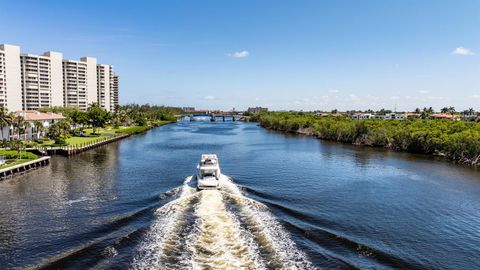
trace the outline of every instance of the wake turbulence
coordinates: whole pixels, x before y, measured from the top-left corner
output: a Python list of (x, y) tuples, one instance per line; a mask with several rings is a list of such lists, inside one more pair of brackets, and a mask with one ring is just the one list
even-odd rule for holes
[(155, 218), (143, 241), (139, 245), (132, 264), (132, 269), (315, 269), (304, 253), (298, 249), (288, 233), (269, 211), (268, 207), (261, 203), (244, 196), (238, 187), (230, 178), (224, 175), (218, 175), (218, 189), (198, 189), (190, 185), (198, 177), (192, 176), (185, 178), (182, 188), (177, 188), (176, 199), (166, 204), (155, 211)]

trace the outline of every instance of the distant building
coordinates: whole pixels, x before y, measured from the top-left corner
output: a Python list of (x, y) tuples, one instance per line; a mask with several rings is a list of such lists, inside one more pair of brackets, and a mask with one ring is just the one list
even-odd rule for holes
[(186, 112), (191, 112), (195, 111), (195, 108), (193, 107), (182, 107), (182, 110)]
[(264, 112), (268, 111), (268, 108), (258, 107), (249, 107), (247, 111), (249, 113), (257, 113)]
[(354, 119), (359, 120), (366, 119), (370, 119), (374, 118), (374, 115), (373, 115), (369, 113), (355, 113), (353, 114), (352, 114), (351, 118)]
[(389, 113), (385, 114), (375, 114), (374, 117), (376, 119), (391, 120), (389, 119), (399, 120), (403, 120), (407, 119), (408, 115), (409, 114), (401, 113)]
[(431, 114), (429, 117), (429, 118), (434, 119), (444, 119), (459, 120), (459, 117), (457, 115), (453, 115), (448, 113), (437, 113), (435, 114)]

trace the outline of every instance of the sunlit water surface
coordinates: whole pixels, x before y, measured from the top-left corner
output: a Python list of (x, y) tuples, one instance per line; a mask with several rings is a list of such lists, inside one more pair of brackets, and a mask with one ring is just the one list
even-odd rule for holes
[[(284, 135), (265, 130), (252, 123), (226, 122), (181, 122), (152, 130), (144, 135), (135, 136), (70, 158), (53, 157), (50, 166), (0, 182), (0, 268), (115, 269), (235, 269), (394, 268), (423, 269), (441, 268), (458, 269), (480, 269), (480, 171), (428, 157), (319, 141), (313, 138)], [(221, 191), (196, 191), (194, 181), (187, 176), (194, 174), (197, 161), (202, 153), (215, 153), (219, 155), (223, 173), (231, 177), (225, 180)]]

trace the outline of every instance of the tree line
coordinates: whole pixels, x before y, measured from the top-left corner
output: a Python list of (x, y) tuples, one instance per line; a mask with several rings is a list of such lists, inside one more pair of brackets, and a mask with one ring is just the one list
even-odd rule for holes
[(62, 114), (66, 118), (52, 124), (47, 128), (39, 121), (30, 122), (25, 120), (22, 116), (12, 112), (8, 113), (6, 109), (0, 107), (0, 122), (2, 137), (4, 137), (4, 127), (11, 127), (12, 140), (5, 140), (1, 143), (3, 147), (18, 148), (17, 145), (21, 145), (23, 141), (27, 141), (27, 129), (32, 128), (33, 133), (44, 135), (48, 138), (54, 140), (56, 145), (64, 145), (67, 138), (73, 135), (82, 135), (85, 128), (93, 128), (92, 135), (97, 135), (97, 129), (110, 125), (115, 128), (122, 126), (140, 126), (155, 125), (155, 121), (167, 121), (172, 122), (177, 120), (175, 115), (184, 112), (178, 108), (153, 105), (148, 104), (144, 105), (130, 104), (121, 106), (117, 105), (113, 112), (109, 112), (102, 108), (96, 103), (92, 103), (86, 111), (81, 111), (77, 108), (73, 107), (64, 107), (42, 108), (38, 110), (41, 112), (50, 112)]
[(418, 119), (410, 119), (401, 121), (393, 120), (366, 119), (360, 121), (342, 117), (320, 117), (309, 113), (287, 112), (264, 112), (254, 116), (251, 120), (259, 122), (262, 127), (276, 130), (290, 132), (299, 132), (314, 136), (322, 139), (354, 144), (388, 148), (395, 150), (444, 156), (452, 160), (473, 165), (480, 165), (480, 123), (446, 120)]

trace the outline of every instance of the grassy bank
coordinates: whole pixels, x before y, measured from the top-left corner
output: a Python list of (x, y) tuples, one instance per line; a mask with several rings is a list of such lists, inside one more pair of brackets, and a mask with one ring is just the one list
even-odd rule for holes
[[(153, 126), (161, 126), (172, 123), (172, 121), (152, 121), (149, 126), (136, 126), (124, 127), (112, 128), (114, 127), (97, 128), (95, 135), (92, 128), (87, 128), (82, 131), (86, 136), (71, 136), (65, 139), (65, 141), (67, 146), (82, 146), (88, 144), (97, 142), (109, 138), (123, 134), (131, 134), (129, 135), (139, 134), (143, 133), (147, 131)], [(55, 145), (54, 140), (46, 139), (37, 140), (37, 145), (44, 147), (49, 147), (64, 146), (62, 145)], [(27, 147), (34, 147), (33, 143), (32, 145)]]
[(474, 165), (480, 165), (480, 123), (445, 120), (415, 119), (402, 121), (396, 120), (389, 120), (369, 119), (360, 121), (342, 117), (318, 117), (313, 115), (301, 113), (271, 113), (262, 113), (254, 118), (262, 127), (282, 131), (300, 133), (318, 137), (322, 139), (354, 144), (388, 148), (394, 150), (428, 154), (441, 155), (458, 162)]
[(0, 166), (0, 169), (8, 168), (9, 167), (27, 162), (35, 159), (39, 157), (38, 156), (32, 153), (23, 151), (20, 157), (18, 151), (12, 150), (7, 150), (1, 149), (0, 151), (0, 155), (4, 156), (6, 163)]
[(159, 120), (155, 121), (150, 121), (150, 123), (149, 124), (153, 126), (161, 126), (176, 122), (177, 121), (170, 121), (162, 120)]
[(143, 133), (150, 129), (150, 127), (148, 126), (131, 126), (133, 127), (124, 128), (116, 131), (116, 133), (125, 134), (138, 134)]

